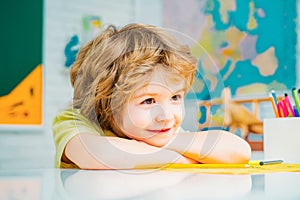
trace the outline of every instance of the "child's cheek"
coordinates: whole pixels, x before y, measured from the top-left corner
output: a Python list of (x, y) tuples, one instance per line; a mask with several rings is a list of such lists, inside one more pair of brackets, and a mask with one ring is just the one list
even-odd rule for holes
[(124, 122), (126, 122), (125, 126), (126, 125), (132, 127), (130, 128), (135, 128), (142, 129), (146, 128), (150, 126), (152, 120), (151, 117), (150, 110), (136, 109), (129, 109), (127, 112), (127, 114), (125, 116)]
[(151, 116), (150, 110), (144, 111), (146, 110), (140, 111), (139, 110), (135, 112), (134, 118), (133, 122), (134, 121), (137, 128), (142, 128), (144, 129), (150, 126), (152, 121)]

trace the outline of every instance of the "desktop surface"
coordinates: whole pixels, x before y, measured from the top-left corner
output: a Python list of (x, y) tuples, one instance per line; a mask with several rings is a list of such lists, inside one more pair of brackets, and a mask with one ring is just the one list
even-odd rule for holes
[(48, 169), (8, 169), (0, 171), (0, 199), (201, 199), (286, 199), (300, 199), (300, 192), (299, 188), (300, 178), (300, 172), (287, 172), (259, 174), (218, 174), (196, 173), (188, 171), (180, 171), (180, 172), (164, 170), (90, 170), (58, 169), (50, 168)]

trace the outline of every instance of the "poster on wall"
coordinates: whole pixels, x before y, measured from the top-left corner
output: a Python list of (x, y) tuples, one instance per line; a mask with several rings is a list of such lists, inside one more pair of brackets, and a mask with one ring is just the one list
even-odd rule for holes
[(2, 27), (0, 35), (2, 48), (0, 54), (1, 58), (0, 71), (0, 129), (10, 127), (8, 128), (27, 127), (40, 127), (43, 122), (43, 111), (42, 107), (43, 93), (43, 78), (42, 55), (42, 7), (42, 0), (36, 0), (28, 2), (18, 2), (17, 8), (15, 5), (16, 1), (5, 1), (2, 5), (2, 11), (0, 16), (3, 20), (1, 25)]
[(289, 90), (295, 86), (296, 82), (296, 50), (297, 40), (296, 27), (297, 7), (296, 0), (273, 0), (271, 4), (269, 0), (246, 0), (242, 1), (232, 0), (189, 0), (185, 1), (175, 0), (163, 0), (163, 26), (170, 29), (180, 32), (190, 38), (191, 42), (192, 53), (199, 59), (199, 67), (195, 84), (193, 88), (197, 98), (203, 100), (210, 99), (213, 92), (215, 96), (221, 96), (222, 89), (230, 86), (233, 96), (240, 95), (266, 94), (273, 89), (278, 91)]
[(76, 25), (81, 24), (81, 30), (80, 32), (74, 34), (69, 38), (68, 39), (66, 44), (64, 48), (64, 52), (65, 60), (64, 67), (68, 69), (70, 68), (75, 61), (77, 54), (78, 53), (80, 48), (94, 37), (99, 33), (100, 33), (102, 24), (102, 20), (100, 16), (92, 15), (83, 15), (82, 18), (81, 23), (77, 21)]

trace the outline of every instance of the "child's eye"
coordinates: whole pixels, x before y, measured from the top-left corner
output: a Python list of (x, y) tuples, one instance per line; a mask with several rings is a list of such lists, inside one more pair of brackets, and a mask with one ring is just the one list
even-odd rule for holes
[(174, 101), (179, 101), (183, 98), (182, 97), (181, 95), (176, 95), (172, 96), (171, 100)]
[(141, 104), (154, 104), (155, 103), (155, 99), (153, 98), (149, 98), (141, 102)]

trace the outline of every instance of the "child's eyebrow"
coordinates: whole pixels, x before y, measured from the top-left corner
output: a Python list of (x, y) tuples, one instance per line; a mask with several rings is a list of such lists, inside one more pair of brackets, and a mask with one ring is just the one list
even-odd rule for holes
[(185, 92), (185, 88), (181, 88), (183, 89), (180, 89), (172, 93), (174, 94), (182, 92)]
[[(146, 92), (141, 92), (140, 94), (140, 92), (136, 95), (133, 96), (134, 99), (140, 98), (144, 96), (152, 96), (150, 97), (154, 96), (158, 96), (159, 94), (158, 93), (154, 93), (148, 92), (144, 91)], [(181, 92), (185, 92), (185, 89), (183, 88), (181, 89), (180, 89), (174, 92), (172, 92), (172, 94), (176, 94)]]
[(143, 92), (141, 93), (137, 94), (139, 95), (134, 95), (133, 99), (134, 98), (135, 99), (140, 98), (144, 96), (156, 96), (159, 94), (157, 93), (153, 93)]

